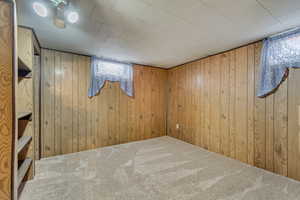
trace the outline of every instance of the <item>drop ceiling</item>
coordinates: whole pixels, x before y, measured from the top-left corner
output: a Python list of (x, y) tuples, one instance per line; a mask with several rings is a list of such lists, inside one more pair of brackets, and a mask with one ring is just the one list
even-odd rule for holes
[(20, 25), (31, 27), (35, 30), (42, 47), (89, 55), (94, 55), (115, 60), (135, 63), (167, 68), (226, 50), (261, 39), (269, 35), (300, 25), (300, 0), (294, 0), (78, 0), (80, 19), (77, 24), (68, 24), (66, 29), (58, 29), (53, 25), (51, 17), (43, 18), (36, 15), (31, 7), (34, 0), (17, 0), (18, 12), (18, 21)]

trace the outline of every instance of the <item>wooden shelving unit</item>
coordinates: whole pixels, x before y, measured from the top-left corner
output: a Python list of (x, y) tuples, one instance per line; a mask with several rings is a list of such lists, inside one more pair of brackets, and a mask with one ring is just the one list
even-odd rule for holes
[(32, 112), (22, 112), (18, 113), (18, 117), (17, 115), (18, 119), (19, 120), (25, 120), (32, 121)]
[(38, 132), (36, 128), (39, 124), (39, 120), (35, 118), (39, 115), (39, 110), (36, 110), (36, 105), (39, 105), (39, 99), (36, 98), (36, 88), (39, 88), (35, 85), (40, 83), (35, 79), (40, 76), (36, 72), (36, 59), (40, 54), (40, 49), (39, 44), (32, 29), (23, 27), (18, 27), (18, 39), (17, 43), (18, 53), (18, 65), (17, 69), (18, 73), (18, 82), (15, 89), (16, 91), (16, 118), (18, 125), (16, 129), (15, 155), (15, 176), (14, 180), (15, 196), (17, 200), (20, 192), (22, 192), (22, 187), (26, 182), (34, 177), (35, 169), (34, 165), (36, 157), (36, 146), (39, 146), (37, 138)]
[(12, 100), (15, 95), (15, 91), (14, 87), (15, 83), (15, 76), (14, 71), (16, 71), (16, 64), (17, 63), (13, 62), (14, 58), (14, 52), (15, 48), (14, 43), (15, 39), (14, 34), (15, 19), (14, 14), (15, 5), (14, 1), (0, 1), (0, 45), (0, 87), (1, 95), (0, 104), (0, 136), (0, 200), (9, 200), (13, 199), (11, 188), (11, 183), (14, 181), (15, 175), (11, 168), (16, 166), (10, 162), (14, 159), (14, 154), (12, 151), (14, 147), (14, 143), (16, 142), (15, 138), (13, 134), (14, 130), (15, 119), (13, 119), (15, 114), (14, 109), (14, 103)]
[(30, 166), (32, 165), (32, 161), (34, 161), (30, 158), (29, 158), (27, 159), (26, 159), (23, 161), (18, 169), (18, 181), (17, 183), (18, 187), (20, 186), (26, 175), (29, 170)]
[(32, 70), (23, 62), (21, 58), (18, 58), (18, 74), (19, 78), (32, 78)]
[(22, 136), (18, 141), (17, 152), (19, 153), (31, 142), (32, 138), (32, 136)]

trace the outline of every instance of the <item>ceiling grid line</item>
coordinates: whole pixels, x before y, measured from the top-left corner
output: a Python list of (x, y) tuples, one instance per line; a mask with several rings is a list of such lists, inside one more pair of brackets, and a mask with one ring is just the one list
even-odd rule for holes
[(254, 0), (265, 10), (266, 10), (269, 15), (274, 18), (274, 20), (278, 21), (281, 25), (282, 23), (280, 19), (276, 17), (275, 16), (270, 9), (269, 9), (262, 4), (259, 0)]

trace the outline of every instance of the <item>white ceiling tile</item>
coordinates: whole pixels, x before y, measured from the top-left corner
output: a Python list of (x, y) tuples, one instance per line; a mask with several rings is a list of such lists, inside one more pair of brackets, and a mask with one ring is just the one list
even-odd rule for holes
[(67, 24), (67, 29), (57, 29), (52, 22), (52, 16), (45, 18), (38, 17), (32, 10), (32, 4), (35, 0), (17, 0), (18, 14), (18, 20), (19, 24), (34, 28), (43, 47), (51, 48), (79, 53), (100, 56), (123, 61), (163, 67), (171, 67), (198, 58), (230, 49), (262, 38), (274, 33), (299, 25), (300, 16), (298, 0), (199, 0), (88, 0), (78, 0), (80, 19), (77, 24)]
[(299, 13), (300, 9), (300, 1), (298, 0), (258, 0), (263, 6), (269, 10), (272, 14), (273, 15), (281, 21), (283, 18), (291, 14), (294, 14)]
[(240, 1), (234, 0), (202, 0), (206, 5), (214, 8), (222, 14), (226, 18), (233, 22), (236, 27), (242, 28), (246, 31), (256, 29), (263, 29), (264, 27), (271, 26), (275, 25), (279, 23), (275, 18), (255, 0), (244, 0)]

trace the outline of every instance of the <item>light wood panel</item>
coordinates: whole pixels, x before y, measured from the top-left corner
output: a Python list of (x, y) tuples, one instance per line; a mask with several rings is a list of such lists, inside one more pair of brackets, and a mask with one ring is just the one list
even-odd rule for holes
[(167, 71), (163, 69), (134, 65), (134, 80), (135, 94), (134, 98), (127, 97), (120, 88), (118, 83), (107, 82), (99, 95), (93, 98), (88, 99), (87, 94), (90, 82), (90, 58), (83, 56), (43, 49), (42, 54), (42, 98), (41, 102), (42, 108), (42, 150), (42, 157), (45, 157), (64, 154), (96, 148), (166, 135), (166, 91)]
[(18, 121), (18, 140), (23, 136), (32, 136), (32, 141), (18, 154), (18, 158), (19, 164), (25, 160), (29, 158), (34, 161), (30, 166), (29, 170), (24, 179), (24, 181), (34, 178), (34, 169), (35, 147), (36, 143), (35, 142), (35, 120), (34, 105), (35, 107), (34, 100), (34, 78), (35, 80), (34, 57), (33, 34), (31, 29), (24, 28), (22, 27), (18, 27), (18, 39), (17, 43), (18, 57), (32, 72), (31, 78), (20, 78), (19, 76), (18, 84), (16, 88), (17, 92), (16, 97), (16, 113), (30, 112), (33, 116), (31, 121), (21, 120)]
[(300, 143), (300, 95), (299, 91), (300, 79), (300, 70), (295, 69), (291, 69), (290, 72), (288, 86), (288, 142), (288, 150), (287, 148), (288, 154), (288, 176), (291, 177), (295, 177), (299, 179), (300, 179)]
[[(300, 98), (298, 90), (300, 82), (300, 70), (291, 70), (290, 76), (275, 93), (265, 98), (257, 98), (255, 94), (259, 83), (259, 66), (262, 43), (258, 42), (217, 55), (195, 61), (169, 70), (168, 77), (168, 135), (181, 139), (204, 148), (261, 168), (286, 176), (300, 180)], [(178, 123), (179, 129), (175, 128)]]
[(0, 98), (0, 142), (0, 200), (12, 200), (12, 194), (11, 187), (13, 183), (12, 177), (13, 159), (12, 155), (14, 141), (13, 140), (14, 131), (13, 128), (14, 110), (12, 101), (13, 99), (13, 90), (14, 86), (13, 73), (13, 53), (14, 49), (13, 44), (13, 5), (10, 3), (4, 1), (0, 1), (0, 47)]
[(40, 149), (39, 151), (40, 143), (40, 68), (41, 70), (40, 63), (40, 55), (36, 55), (34, 56), (34, 60), (33, 75), (34, 73), (33, 80), (33, 100), (34, 104), (33, 105), (34, 131), (35, 135), (34, 142), (35, 143), (34, 148), (35, 146), (34, 154), (35, 154), (34, 158), (35, 160), (39, 160), (40, 158)]

